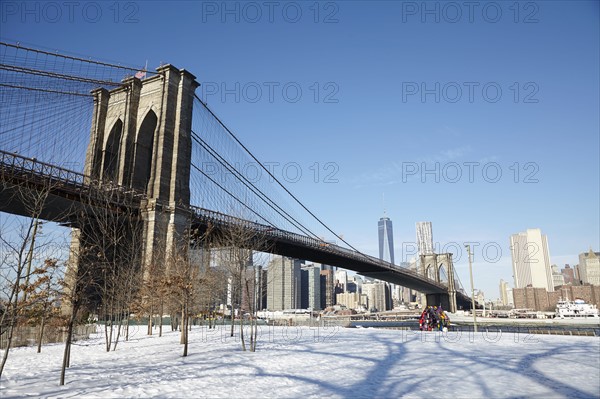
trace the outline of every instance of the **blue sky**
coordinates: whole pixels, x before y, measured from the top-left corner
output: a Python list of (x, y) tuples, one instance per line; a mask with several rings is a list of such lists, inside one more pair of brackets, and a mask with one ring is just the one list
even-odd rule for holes
[[(2, 2), (0, 26), (2, 39), (133, 65), (149, 65), (150, 69), (167, 62), (192, 71), (203, 85), (197, 92), (261, 160), (280, 163), (297, 162), (302, 168), (302, 179), (287, 186), (324, 220), (358, 249), (377, 256), (377, 221), (383, 214), (382, 194), (387, 211), (394, 224), (396, 259), (401, 262), (411, 255), (402, 249), (415, 240), (415, 221), (433, 221), (434, 241), (448, 248), (450, 243), (479, 242), (475, 255), (475, 285), (496, 299), (500, 277), (512, 283), (508, 235), (538, 226), (548, 237), (552, 264), (576, 264), (578, 253), (600, 246), (599, 103), (599, 2), (575, 1), (499, 2), (476, 2), (471, 16), (462, 2), (202, 2), (81, 2), (71, 10), (64, 2)], [(463, 283), (468, 284), (466, 257), (463, 251), (455, 254), (457, 269)], [(223, 86), (239, 94), (222, 95)], [(314, 164), (321, 171), (315, 183)], [(486, 244), (489, 251), (485, 257), (481, 249)], [(280, 168), (278, 177), (289, 180)], [(275, 87), (270, 100), (268, 86)], [(270, 22), (269, 3), (274, 7)]]

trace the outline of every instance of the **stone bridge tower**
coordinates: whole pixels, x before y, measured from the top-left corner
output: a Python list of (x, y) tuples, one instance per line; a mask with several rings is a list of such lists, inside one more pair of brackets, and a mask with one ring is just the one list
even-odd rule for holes
[(420, 255), (420, 273), (434, 280), (439, 283), (441, 282), (441, 270), (444, 269), (446, 271), (448, 279), (448, 290), (447, 294), (426, 294), (426, 301), (427, 305), (436, 306), (441, 306), (446, 310), (452, 312), (456, 312), (457, 306), (453, 262), (451, 253), (433, 254), (424, 254)]
[[(111, 182), (120, 186), (129, 187), (146, 194), (147, 200), (143, 200), (141, 212), (142, 221), (141, 243), (137, 243), (141, 253), (138, 263), (158, 262), (172, 250), (189, 225), (190, 183), (192, 110), (195, 90), (199, 85), (192, 74), (185, 70), (180, 70), (170, 65), (158, 67), (156, 75), (142, 80), (135, 77), (126, 78), (120, 87), (110, 90), (100, 88), (93, 91), (94, 106), (90, 140), (86, 155), (84, 174), (101, 183)], [(86, 241), (86, 227), (74, 234), (72, 249), (79, 250)]]

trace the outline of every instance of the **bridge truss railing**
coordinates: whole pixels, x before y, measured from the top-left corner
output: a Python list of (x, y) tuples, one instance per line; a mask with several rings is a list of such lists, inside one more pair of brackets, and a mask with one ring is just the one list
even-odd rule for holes
[(75, 185), (83, 185), (85, 177), (83, 174), (39, 161), (34, 158), (25, 157), (21, 155), (0, 150), (0, 163), (5, 170), (10, 170), (13, 172), (21, 172), (24, 174), (32, 176), (35, 175), (42, 177), (49, 177), (55, 180)]
[(239, 227), (263, 234), (267, 237), (277, 239), (282, 239), (300, 244), (307, 247), (310, 247), (360, 261), (370, 263), (377, 266), (382, 266), (393, 271), (401, 271), (425, 282), (437, 284), (441, 287), (445, 285), (436, 282), (410, 269), (400, 267), (388, 262), (383, 261), (377, 258), (317, 239), (280, 229), (270, 226), (214, 211), (192, 206), (191, 209), (195, 216), (204, 221), (224, 226)]
[(81, 195), (85, 194), (93, 200), (112, 198), (111, 202), (117, 203), (121, 200), (126, 200), (128, 204), (138, 205), (146, 195), (133, 189), (118, 185), (111, 181), (99, 181), (79, 172), (60, 167), (17, 154), (0, 150), (0, 163), (1, 173), (4, 179), (16, 182), (38, 184), (55, 190), (59, 188), (72, 194)]

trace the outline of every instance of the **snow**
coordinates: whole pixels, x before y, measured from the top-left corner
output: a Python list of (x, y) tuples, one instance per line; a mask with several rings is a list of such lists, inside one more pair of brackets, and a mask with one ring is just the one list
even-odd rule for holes
[(58, 386), (63, 344), (46, 345), (38, 355), (33, 347), (12, 349), (0, 385), (0, 398), (23, 397), (228, 397), (332, 397), (336, 398), (375, 397), (383, 398), (402, 397), (515, 398), (600, 397), (600, 338), (540, 335), (452, 332), (448, 333), (390, 330), (366, 328), (262, 327), (257, 352), (242, 352), (239, 340), (230, 337), (228, 328), (209, 330), (205, 327), (195, 327), (190, 334), (189, 357), (183, 357), (178, 332), (166, 332), (162, 337), (145, 335), (145, 327), (135, 327), (128, 342), (120, 341), (115, 352), (104, 352), (104, 338), (99, 334), (88, 341), (80, 341), (72, 349), (71, 367), (67, 370), (65, 386)]

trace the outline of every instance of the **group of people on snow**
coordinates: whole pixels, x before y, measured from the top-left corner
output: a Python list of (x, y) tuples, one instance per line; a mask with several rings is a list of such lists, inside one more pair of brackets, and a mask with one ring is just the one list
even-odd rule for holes
[(423, 311), (420, 317), (419, 322), (419, 329), (422, 331), (433, 331), (431, 330), (447, 331), (450, 322), (449, 318), (445, 312), (443, 311), (442, 307), (432, 306), (427, 306)]

